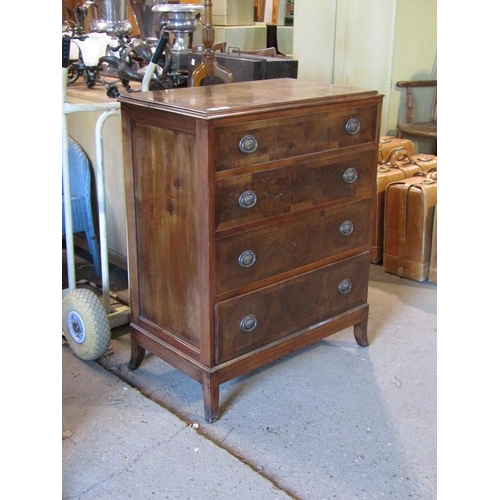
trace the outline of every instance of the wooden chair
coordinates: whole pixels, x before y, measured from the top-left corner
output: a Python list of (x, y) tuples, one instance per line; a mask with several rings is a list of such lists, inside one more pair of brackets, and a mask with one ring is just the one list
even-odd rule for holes
[[(397, 138), (403, 138), (405, 134), (420, 137), (434, 139), (437, 141), (437, 80), (421, 80), (417, 81), (398, 81), (396, 84), (397, 87), (406, 89), (406, 116), (405, 123), (397, 123)], [(434, 88), (434, 96), (431, 108), (430, 121), (414, 122), (414, 111), (415, 99), (414, 90), (420, 88)]]

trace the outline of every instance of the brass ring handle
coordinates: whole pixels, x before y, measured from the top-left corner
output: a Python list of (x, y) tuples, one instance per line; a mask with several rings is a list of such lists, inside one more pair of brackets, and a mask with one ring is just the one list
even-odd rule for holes
[(354, 167), (350, 167), (344, 172), (343, 177), (344, 182), (348, 183), (352, 183), (356, 182), (358, 178), (358, 174), (356, 169)]
[(245, 208), (252, 208), (257, 202), (257, 197), (254, 191), (249, 190), (242, 193), (239, 198), (239, 203), (240, 207)]
[(347, 294), (351, 291), (352, 287), (352, 284), (350, 280), (346, 279), (344, 279), (338, 286), (338, 292), (343, 295)]
[(349, 220), (345, 220), (341, 225), (339, 230), (341, 235), (346, 236), (348, 236), (353, 233), (354, 229), (354, 224)]
[(346, 124), (345, 129), (347, 133), (347, 134), (352, 135), (359, 133), (361, 126), (359, 120), (356, 118), (350, 118)]
[(250, 154), (256, 151), (258, 147), (258, 142), (254, 135), (246, 135), (240, 140), (239, 144), (239, 148), (242, 153), (246, 154)]
[(254, 330), (257, 326), (257, 318), (253, 315), (248, 315), (242, 319), (240, 323), (240, 329), (242, 333), (248, 333)]
[(238, 262), (241, 267), (247, 268), (251, 267), (255, 264), (256, 260), (256, 255), (253, 251), (249, 250), (242, 252), (238, 259)]

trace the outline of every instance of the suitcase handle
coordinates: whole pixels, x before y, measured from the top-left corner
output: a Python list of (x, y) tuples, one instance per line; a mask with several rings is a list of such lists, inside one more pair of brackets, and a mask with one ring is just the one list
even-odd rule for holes
[(414, 163), (410, 157), (409, 156), (406, 148), (397, 148), (391, 152), (388, 159), (386, 163), (387, 164), (391, 165), (391, 167), (397, 167), (396, 162), (399, 161), (406, 161), (406, 163)]
[(390, 169), (395, 166), (395, 162), (401, 158), (408, 158), (409, 161), (411, 161), (407, 153), (407, 148), (401, 147), (393, 150), (390, 154), (388, 158), (385, 162), (383, 161), (382, 152), (383, 151), (379, 150), (379, 159), (378, 161), (379, 165), (388, 165)]
[[(409, 156), (404, 148), (398, 148), (391, 153), (387, 162), (390, 168), (399, 168), (408, 164), (412, 164), (420, 168), (422, 171), (417, 173), (413, 175), (416, 176), (421, 175), (425, 177), (426, 173), (436, 172), (437, 177), (437, 166), (431, 168), (425, 171), (424, 168), (419, 162), (423, 162), (432, 161), (432, 158), (416, 157), (416, 159)], [(399, 165), (396, 164), (397, 160), (401, 164)], [(403, 164), (400, 162), (404, 161), (406, 162)]]

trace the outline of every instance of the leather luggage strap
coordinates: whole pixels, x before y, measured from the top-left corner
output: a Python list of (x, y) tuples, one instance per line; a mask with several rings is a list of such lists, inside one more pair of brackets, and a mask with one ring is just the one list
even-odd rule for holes
[(400, 191), (399, 208), (399, 224), (398, 267), (398, 274), (404, 277), (405, 271), (406, 252), (407, 230), (407, 215), (408, 197), (409, 191), (414, 184), (405, 183)]
[[(403, 146), (392, 151), (387, 161), (383, 162), (379, 161), (377, 167), (377, 173), (386, 173), (395, 170), (397, 170), (403, 173), (405, 178), (408, 178), (417, 175), (425, 175), (426, 170), (417, 162), (412, 159), (407, 153), (407, 151)], [(420, 170), (418, 172), (414, 172), (414, 170), (408, 169), (411, 166), (416, 167)], [(433, 167), (432, 171), (438, 167)]]
[[(409, 179), (403, 184), (399, 194), (399, 229), (398, 262), (398, 273), (404, 277), (405, 269), (407, 246), (407, 224), (409, 191), (415, 186), (420, 187), (418, 186), (438, 183), (437, 182), (437, 172), (435, 172), (429, 176), (425, 175), (418, 175), (413, 178)], [(425, 205), (425, 194), (424, 196), (424, 207)], [(425, 180), (421, 178), (425, 176)]]
[(434, 158), (427, 156), (419, 156), (411, 157), (407, 154), (407, 150), (403, 147), (395, 149), (391, 152), (387, 161), (378, 163), (378, 172), (387, 172), (393, 169), (399, 170), (407, 176), (407, 171), (405, 168), (412, 165), (420, 169), (419, 173), (414, 173), (411, 175), (424, 175), (429, 172), (436, 171), (438, 166), (427, 168), (423, 165), (427, 162), (434, 161)]

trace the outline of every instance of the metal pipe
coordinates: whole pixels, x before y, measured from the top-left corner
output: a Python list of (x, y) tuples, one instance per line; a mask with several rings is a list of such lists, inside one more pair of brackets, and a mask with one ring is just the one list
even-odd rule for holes
[[(67, 96), (67, 85), (69, 58), (70, 37), (64, 35), (63, 40), (62, 82), (62, 166), (64, 211), (65, 217), (66, 252), (67, 260), (68, 286), (70, 291), (76, 290), (75, 254), (74, 249), (73, 220), (72, 214), (71, 191), (69, 156), (69, 146), (67, 116), (68, 114), (80, 112), (94, 112), (102, 110), (115, 110), (120, 108), (120, 103), (116, 102), (89, 104), (74, 104), (66, 102)], [(107, 244), (106, 247), (106, 261), (107, 263)], [(101, 241), (101, 255), (103, 247)], [(109, 296), (107, 300), (109, 304)]]
[(158, 43), (155, 51), (150, 61), (145, 74), (142, 81), (141, 90), (142, 92), (149, 91), (149, 87), (151, 79), (157, 67), (159, 60), (165, 49), (167, 45), (168, 39), (168, 34), (163, 33)]
[(120, 117), (120, 111), (117, 109), (109, 109), (100, 115), (96, 123), (95, 132), (96, 154), (97, 165), (96, 166), (96, 180), (97, 194), (99, 223), (100, 245), (102, 285), (102, 297), (103, 307), (108, 315), (110, 312), (110, 289), (109, 270), (106, 219), (105, 183), (104, 160), (104, 152), (102, 136), (102, 129), (107, 119), (113, 116)]
[[(67, 251), (67, 267), (69, 288), (72, 292), (76, 287), (76, 280), (74, 250), (73, 225), (71, 197), (71, 189), (69, 165), (69, 144), (67, 126), (67, 118), (63, 104), (62, 124), (62, 165), (64, 213), (65, 215), (65, 228)], [(66, 101), (66, 95), (68, 72), (70, 46), (71, 40), (69, 36), (64, 35), (62, 39), (62, 95), (63, 103)]]

